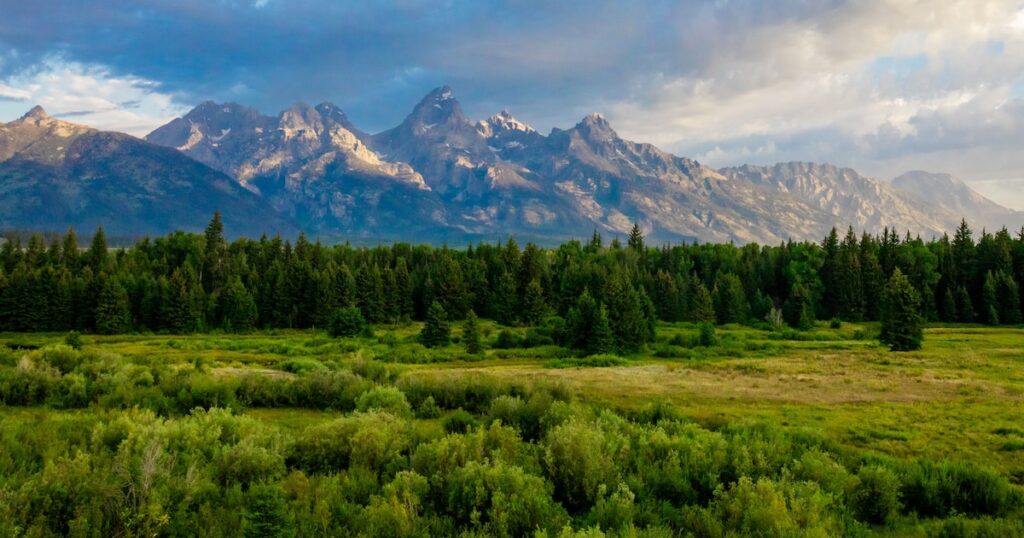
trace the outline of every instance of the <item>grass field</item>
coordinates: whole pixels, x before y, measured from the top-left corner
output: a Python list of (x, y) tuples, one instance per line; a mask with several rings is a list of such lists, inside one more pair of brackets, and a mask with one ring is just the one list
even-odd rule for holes
[[(717, 346), (706, 348), (671, 344), (685, 342), (697, 333), (690, 324), (660, 325), (658, 341), (646, 353), (609, 362), (610, 366), (590, 367), (554, 346), (519, 349), (488, 349), (482, 357), (466, 356), (458, 342), (441, 350), (425, 350), (414, 343), (419, 325), (377, 327), (373, 338), (335, 340), (317, 332), (287, 331), (247, 334), (83, 336), (84, 349), (133, 363), (159, 364), (182, 369), (204, 369), (218, 380), (256, 375), (285, 379), (320, 369), (350, 368), (367, 378), (397, 383), (425, 380), (443, 384), (490, 378), (508, 383), (553, 385), (572, 394), (576, 401), (612, 409), (627, 417), (663, 403), (707, 429), (716, 430), (728, 425), (774, 424), (792, 432), (809, 431), (856, 453), (908, 458), (969, 461), (996, 470), (1019, 488), (1024, 482), (1024, 329), (948, 326), (927, 328), (922, 351), (893, 354), (869, 337), (877, 327), (849, 323), (836, 330), (822, 325), (808, 333), (774, 332), (739, 326), (719, 327)], [(284, 432), (298, 432), (344, 415), (339, 410), (249, 407), (240, 411)], [(47, 423), (56, 428), (73, 428), (78, 411), (30, 407), (0, 407), (0, 419), (9, 424)], [(63, 334), (0, 334), (0, 341), (12, 355), (63, 341)], [(416, 420), (421, 436), (431, 438), (445, 434), (438, 419)], [(921, 535), (929, 527), (906, 522), (882, 534)], [(498, 328), (483, 321), (485, 341), (493, 343)]]

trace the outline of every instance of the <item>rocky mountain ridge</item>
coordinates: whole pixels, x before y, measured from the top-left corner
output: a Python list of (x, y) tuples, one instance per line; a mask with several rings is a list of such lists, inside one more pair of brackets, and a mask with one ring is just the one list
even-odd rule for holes
[[(121, 142), (146, 155), (155, 143), (178, 157), (177, 168), (194, 159), (208, 171), (198, 175), (215, 185), (227, 178), (243, 199), (265, 208), (241, 219), (265, 222), (267, 213), (292, 227), (330, 239), (452, 241), (513, 235), (549, 242), (588, 236), (593, 230), (622, 235), (637, 222), (653, 241), (698, 240), (773, 243), (790, 239), (819, 239), (833, 226), (877, 231), (886, 226), (928, 237), (953, 230), (963, 216), (992, 228), (1000, 221), (1011, 227), (1021, 215), (976, 194), (961, 182), (899, 178), (892, 184), (829, 164), (795, 163), (715, 169), (650, 145), (623, 139), (600, 113), (589, 114), (572, 127), (542, 134), (505, 110), (479, 122), (467, 117), (450, 87), (440, 87), (427, 94), (398, 126), (373, 135), (358, 129), (340, 108), (327, 102), (312, 106), (298, 103), (272, 117), (240, 104), (206, 102), (149, 134), (146, 141)], [(99, 132), (49, 117), (35, 109), (21, 119), (0, 126), (0, 172), (16, 160), (63, 167), (65, 180), (76, 180), (67, 165), (69, 140)], [(129, 158), (127, 168), (139, 168)], [(20, 224), (9, 217), (7, 226)]]
[(295, 227), (274, 213), (260, 197), (242, 188), (234, 179), (174, 150), (150, 143), (125, 134), (100, 131), (54, 118), (37, 106), (20, 119), (0, 125), (0, 228), (62, 231), (70, 226), (90, 231), (102, 224), (112, 234), (127, 236), (162, 234), (175, 229), (202, 230), (213, 211), (221, 210), (225, 223), (240, 233), (255, 235), (261, 233), (295, 233)]

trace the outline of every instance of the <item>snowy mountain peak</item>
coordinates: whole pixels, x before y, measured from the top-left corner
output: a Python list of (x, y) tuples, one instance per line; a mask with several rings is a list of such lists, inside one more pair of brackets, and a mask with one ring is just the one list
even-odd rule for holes
[(516, 118), (506, 109), (490, 117), (487, 122), (492, 128), (515, 131), (530, 132), (537, 132), (526, 123), (520, 121)]

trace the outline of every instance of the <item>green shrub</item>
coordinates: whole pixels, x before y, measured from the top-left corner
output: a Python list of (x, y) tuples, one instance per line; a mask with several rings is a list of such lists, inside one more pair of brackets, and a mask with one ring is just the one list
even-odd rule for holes
[(397, 388), (392, 386), (377, 386), (361, 394), (356, 401), (356, 406), (357, 410), (362, 411), (379, 410), (391, 413), (396, 416), (405, 417), (411, 416), (412, 412), (411, 407), (404, 393)]
[(470, 430), (476, 426), (476, 420), (470, 413), (460, 408), (450, 413), (442, 419), (442, 426), (447, 433), (464, 433)]
[(843, 534), (841, 524), (830, 510), (831, 497), (824, 494), (812, 483), (775, 482), (766, 478), (761, 478), (755, 482), (747, 477), (741, 477), (731, 488), (716, 491), (714, 499), (707, 509), (691, 508), (684, 511), (687, 525), (698, 536), (839, 536)]
[(296, 357), (281, 362), (277, 364), (278, 368), (284, 371), (297, 374), (305, 372), (326, 369), (325, 365), (320, 361), (316, 359), (308, 357)]
[(433, 397), (434, 396), (429, 396), (417, 406), (415, 414), (416, 418), (423, 419), (431, 419), (440, 417), (441, 413), (441, 409), (437, 405)]
[(546, 474), (554, 485), (556, 498), (571, 511), (576, 512), (587, 509), (597, 501), (602, 492), (617, 486), (619, 475), (616, 460), (625, 440), (614, 433), (605, 431), (596, 424), (579, 421), (570, 421), (548, 431), (543, 443), (544, 451), (543, 460)]
[(492, 345), (493, 348), (498, 349), (510, 349), (522, 347), (521, 341), (517, 335), (508, 329), (503, 329), (498, 334), (495, 341)]
[(336, 338), (343, 337), (353, 337), (364, 333), (368, 325), (360, 309), (356, 306), (349, 306), (341, 308), (335, 310), (331, 316), (328, 326), (328, 331), (330, 335)]
[(857, 481), (851, 493), (850, 502), (858, 519), (875, 525), (888, 525), (896, 518), (901, 508), (900, 497), (900, 481), (896, 474), (888, 468), (878, 465), (862, 466), (857, 475)]
[(522, 468), (498, 462), (492, 464), (472, 461), (452, 472), (444, 496), (446, 513), (455, 519), (459, 524), (467, 526), (484, 535), (503, 537), (528, 536), (539, 530), (558, 530), (569, 521), (564, 509), (552, 500), (548, 485), (541, 477), (528, 474)]
[(702, 323), (699, 328), (698, 345), (705, 347), (710, 347), (716, 345), (718, 340), (716, 334), (715, 326), (710, 323)]
[(612, 367), (627, 364), (626, 360), (618, 356), (609, 354), (600, 354), (585, 357), (575, 358), (560, 358), (545, 362), (544, 365), (547, 368), (565, 368), (588, 367)]
[(920, 460), (906, 466), (902, 478), (902, 499), (907, 508), (927, 517), (942, 517), (954, 511), (972, 516), (1000, 516), (1007, 513), (1017, 498), (1007, 479), (993, 470), (962, 462), (945, 462), (937, 463)]
[(64, 344), (76, 350), (81, 350), (82, 346), (82, 342), (81, 335), (78, 331), (69, 331), (65, 336), (63, 340)]
[(400, 470), (404, 460), (403, 454), (411, 442), (408, 425), (405, 421), (386, 413), (373, 411), (338, 419), (308, 428), (297, 435), (288, 460), (289, 465), (296, 466), (309, 473), (336, 472), (347, 469), (351, 466), (359, 466), (375, 472)]

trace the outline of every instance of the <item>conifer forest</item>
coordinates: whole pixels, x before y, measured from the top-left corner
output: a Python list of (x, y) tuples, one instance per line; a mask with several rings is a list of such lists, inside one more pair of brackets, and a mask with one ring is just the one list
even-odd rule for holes
[(1024, 318), (1024, 232), (976, 230), (964, 221), (953, 237), (923, 239), (888, 228), (878, 233), (835, 229), (819, 243), (745, 244), (648, 244), (638, 226), (625, 238), (601, 236), (544, 247), (512, 240), (455, 247), (398, 243), (368, 247), (269, 237), (228, 239), (218, 213), (202, 234), (178, 232), (112, 248), (101, 228), (88, 237), (9, 234), (0, 251), (0, 536), (547, 536), (551, 537), (904, 536), (985, 537), (1024, 535)]

